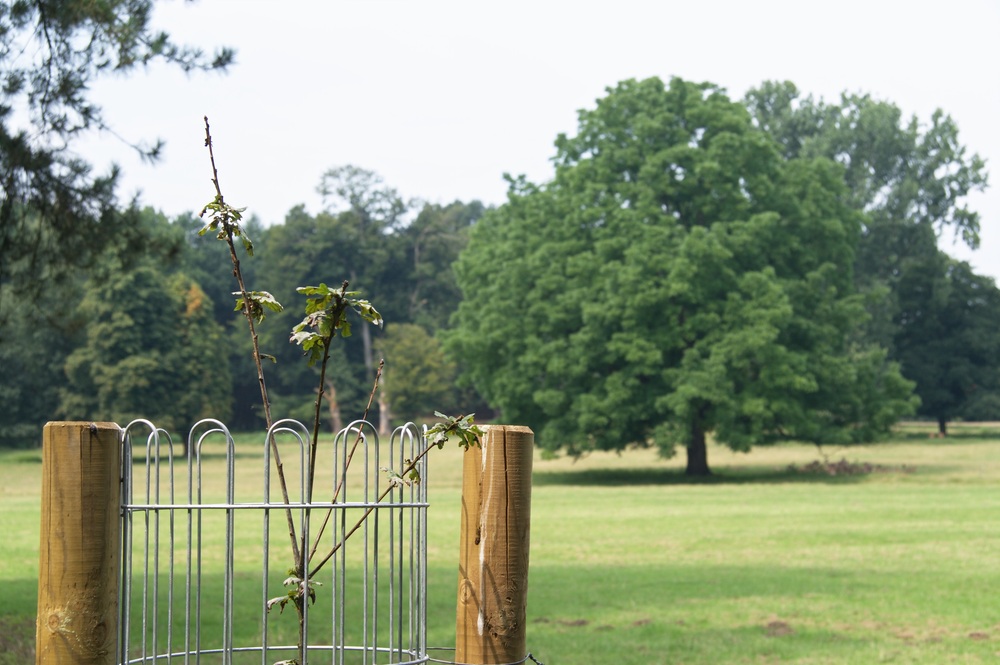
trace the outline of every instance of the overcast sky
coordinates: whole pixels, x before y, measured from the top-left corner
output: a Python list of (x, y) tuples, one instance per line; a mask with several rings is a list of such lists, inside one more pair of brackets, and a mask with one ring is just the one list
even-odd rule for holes
[[(171, 215), (197, 210), (213, 196), (202, 118), (210, 117), (222, 189), (228, 201), (272, 224), (298, 203), (315, 213), (321, 207), (316, 187), (324, 170), (349, 163), (378, 173), (402, 195), (445, 204), (456, 199), (501, 204), (506, 193), (503, 173), (524, 174), (537, 183), (550, 179), (554, 137), (575, 131), (577, 109), (591, 108), (607, 87), (627, 78), (676, 77), (719, 84), (735, 98), (766, 79), (791, 80), (803, 92), (833, 100), (845, 89), (889, 100), (925, 122), (938, 107), (956, 119), (963, 143), (986, 159), (1000, 187), (1000, 4), (997, 0), (825, 1), (533, 1), (494, 2), (289, 0), (159, 0), (153, 23), (181, 42), (203, 46), (228, 45), (237, 49), (236, 64), (227, 75), (183, 73), (161, 66), (95, 85), (91, 91), (117, 133), (131, 140), (165, 139), (163, 158), (155, 167), (143, 164), (119, 141), (107, 135), (88, 141), (81, 151), (99, 166), (115, 161), (125, 170), (123, 194), (142, 192), (141, 201)], [(972, 263), (979, 272), (1000, 278), (1000, 189), (993, 187), (969, 200), (982, 217), (982, 249), (972, 254), (943, 237), (942, 248)]]

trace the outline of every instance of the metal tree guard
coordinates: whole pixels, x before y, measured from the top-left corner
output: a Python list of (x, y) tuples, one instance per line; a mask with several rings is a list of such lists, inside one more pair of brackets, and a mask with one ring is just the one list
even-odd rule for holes
[[(308, 501), (309, 430), (296, 420), (278, 421), (264, 437), (263, 466), (255, 469), (242, 464), (233, 437), (222, 422), (204, 419), (190, 431), (183, 460), (168, 434), (147, 421), (135, 421), (124, 429), (122, 463), (122, 553), (121, 557), (119, 663), (262, 663), (298, 660), (298, 647), (285, 636), (299, 631), (294, 610), (277, 617), (278, 604), (268, 612), (268, 603), (287, 593), (281, 581), (291, 560), (286, 514), (290, 510), (303, 553), (315, 552), (314, 562), (336, 549), (325, 568), (311, 581), (307, 574), (300, 584), (317, 590), (317, 604), (304, 603), (303, 620), (309, 644), (303, 658), (308, 662), (394, 664), (427, 663), (426, 628), (426, 482), (404, 485), (388, 477), (384, 469), (400, 470), (426, 447), (424, 431), (411, 424), (395, 430), (384, 444), (379, 441), (376, 427), (360, 420), (343, 429), (316, 460), (319, 478), (312, 501)], [(290, 503), (273, 497), (271, 435), (278, 443), (290, 490)], [(214, 494), (218, 479), (207, 485), (204, 462), (224, 455), (224, 496)], [(236, 643), (234, 625), (257, 624), (259, 636), (253, 643)], [(237, 496), (237, 487), (247, 487), (247, 475), (258, 479), (260, 491), (252, 496)], [(259, 595), (245, 594), (247, 578), (259, 578)], [(426, 481), (426, 458), (418, 461), (419, 476)], [(377, 498), (388, 488), (389, 493), (381, 503)], [(145, 439), (144, 449), (132, 443)]]

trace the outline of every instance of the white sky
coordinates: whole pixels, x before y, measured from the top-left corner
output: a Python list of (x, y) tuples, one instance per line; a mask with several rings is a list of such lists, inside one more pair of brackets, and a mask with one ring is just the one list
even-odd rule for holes
[(227, 75), (181, 73), (161, 66), (94, 86), (92, 92), (115, 131), (131, 140), (162, 138), (167, 142), (161, 163), (148, 167), (110, 135), (89, 141), (81, 151), (99, 166), (116, 160), (125, 170), (123, 195), (142, 190), (141, 201), (170, 215), (199, 210), (213, 195), (202, 117), (210, 119), (223, 192), (231, 205), (246, 206), (265, 223), (279, 222), (294, 204), (319, 211), (318, 180), (327, 168), (350, 163), (377, 172), (404, 196), (445, 204), (456, 199), (501, 204), (506, 191), (502, 173), (525, 174), (536, 183), (550, 179), (556, 134), (575, 131), (577, 109), (591, 108), (607, 87), (627, 78), (676, 76), (723, 85), (734, 99), (766, 79), (791, 80), (802, 92), (833, 100), (845, 89), (889, 100), (925, 121), (940, 106), (957, 121), (963, 143), (986, 159), (996, 186), (969, 199), (982, 218), (982, 249), (972, 254), (943, 237), (941, 247), (972, 263), (978, 272), (1000, 278), (1000, 4), (997, 0), (829, 1), (730, 0), (500, 1), (362, 0), (159, 0), (153, 22), (183, 43), (237, 48), (237, 63)]

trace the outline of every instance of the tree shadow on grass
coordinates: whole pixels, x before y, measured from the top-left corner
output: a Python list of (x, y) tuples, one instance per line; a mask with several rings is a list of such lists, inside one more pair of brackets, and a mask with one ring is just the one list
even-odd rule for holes
[(30, 465), (42, 463), (42, 453), (41, 449), (33, 449), (29, 450), (0, 450), (0, 464), (28, 464)]
[(38, 583), (36, 579), (5, 579), (1, 581), (4, 590), (3, 595), (8, 602), (0, 610), (0, 665), (11, 665), (25, 663), (33, 663), (35, 659), (35, 616), (37, 605)]
[(903, 473), (901, 470), (880, 470), (869, 473), (848, 473), (832, 475), (827, 473), (806, 471), (800, 468), (748, 467), (733, 468), (722, 467), (714, 470), (712, 475), (704, 477), (686, 476), (683, 471), (675, 468), (666, 469), (646, 468), (568, 470), (564, 471), (535, 471), (531, 479), (535, 485), (573, 486), (630, 486), (653, 485), (731, 485), (754, 484), (833, 484), (844, 485), (862, 482), (873, 473)]
[(35, 662), (35, 617), (0, 616), (0, 665), (10, 665)]
[(977, 443), (988, 444), (995, 444), (1000, 438), (1000, 431), (995, 428), (960, 428), (954, 427), (949, 429), (947, 436), (933, 436), (924, 431), (907, 430), (898, 432), (893, 436), (893, 440), (912, 444), (945, 445), (952, 443), (973, 444)]

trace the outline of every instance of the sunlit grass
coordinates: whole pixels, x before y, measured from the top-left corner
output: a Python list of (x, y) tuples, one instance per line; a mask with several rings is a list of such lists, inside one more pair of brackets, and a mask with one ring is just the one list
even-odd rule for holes
[[(738, 454), (714, 446), (709, 453), (715, 477), (692, 483), (683, 477), (683, 459), (659, 461), (651, 451), (591, 455), (578, 460), (536, 458), (534, 465), (527, 648), (547, 665), (590, 663), (994, 663), (1000, 652), (1000, 568), (995, 561), (1000, 548), (1000, 436), (988, 426), (951, 427), (956, 436), (945, 440), (929, 438), (932, 426), (905, 427), (893, 443), (822, 451), (810, 446), (784, 445)], [(40, 460), (38, 452), (0, 453), (0, 582), (5, 590), (0, 615), (5, 625), (33, 626), (37, 572)], [(433, 452), (429, 481), (429, 643), (451, 647), (454, 637), (461, 457), (457, 447)], [(260, 579), (241, 577), (238, 593), (250, 606), (240, 610), (240, 637), (251, 639), (259, 633)], [(865, 475), (829, 476), (801, 470), (824, 455), (831, 461), (874, 464), (875, 471)], [(254, 439), (239, 440), (237, 468), (259, 466), (260, 447)], [(220, 456), (206, 459), (207, 492), (220, 493)], [(259, 480), (240, 471), (236, 493), (259, 493)], [(271, 538), (279, 557), (287, 546), (278, 533)], [(206, 552), (206, 569), (218, 569), (217, 555)], [(288, 612), (274, 622), (294, 624)], [(238, 556), (254, 558), (249, 544)]]

